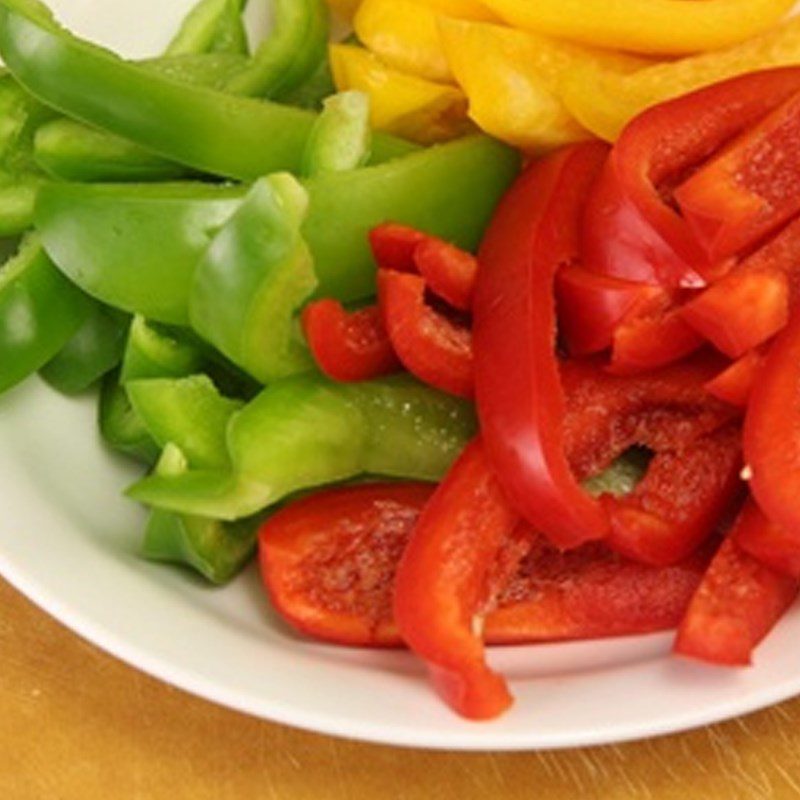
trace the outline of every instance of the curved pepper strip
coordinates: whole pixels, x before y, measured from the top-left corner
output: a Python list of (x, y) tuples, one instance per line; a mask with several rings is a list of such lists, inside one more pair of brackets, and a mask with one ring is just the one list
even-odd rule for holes
[(788, 68), (748, 75), (719, 84), (649, 109), (629, 124), (614, 147), (586, 209), (583, 239), (585, 265), (588, 269), (615, 277), (670, 287), (702, 288), (708, 278), (714, 278), (719, 265), (708, 260), (687, 222), (665, 200), (662, 190), (737, 134), (754, 124), (800, 89), (800, 68)]
[[(36, 97), (65, 114), (131, 140), (167, 158), (208, 173), (249, 181), (277, 170), (300, 171), (304, 148), (315, 118), (312, 113), (264, 101), (235, 96), (166, 78), (138, 65), (123, 61), (108, 51), (78, 39), (59, 27), (43, 7), (32, 0), (5, 0), (0, 6), (0, 53), (17, 80)], [(406, 145), (377, 135), (373, 146), (376, 161), (408, 151)]]
[(598, 142), (569, 147), (529, 167), (502, 200), (481, 247), (474, 310), (474, 340), (476, 397), (486, 449), (500, 482), (514, 506), (534, 527), (564, 548), (606, 536), (609, 522), (599, 503), (580, 488), (567, 460), (563, 430), (566, 407), (556, 352), (555, 276), (560, 267), (577, 261), (579, 217), (589, 189), (607, 155), (607, 148)]
[(137, 380), (161, 378), (179, 378), (199, 372), (204, 365), (205, 357), (198, 344), (143, 318), (135, 315), (129, 327), (120, 374), (120, 382), (124, 384)]
[(183, 20), (180, 27), (171, 40), (165, 52), (166, 56), (173, 56), (206, 52), (230, 52), (247, 54), (247, 39), (241, 16), (247, 0), (199, 0)]
[(228, 520), (251, 516), (296, 491), (352, 478), (365, 473), (420, 480), (438, 480), (474, 432), (475, 421), (469, 404), (424, 387), (404, 375), (356, 384), (336, 383), (312, 374), (280, 381), (267, 388), (231, 420), (227, 435), (231, 470), (192, 470), (176, 478), (150, 476), (130, 489), (128, 494), (136, 500), (164, 509)]
[(423, 510), (397, 570), (394, 598), (394, 615), (403, 640), (426, 664), (435, 687), (444, 700), (459, 714), (472, 719), (491, 719), (503, 713), (513, 702), (505, 680), (487, 666), (481, 636), (475, 633), (490, 569), (505, 540), (511, 535), (519, 520), (494, 476), (480, 439), (476, 439), (461, 455)]
[[(165, 323), (187, 324), (188, 298), (194, 268), (215, 233), (235, 212), (248, 189), (196, 183), (178, 184), (105, 186), (101, 185), (50, 184), (41, 191), (35, 222), (49, 253), (62, 270), (85, 291), (107, 303)], [(388, 218), (416, 226), (469, 249), (475, 247), (495, 205), (518, 169), (518, 157), (513, 151), (483, 136), (464, 139), (373, 167), (318, 176), (303, 182), (311, 201), (302, 233), (312, 253), (321, 295), (347, 302), (374, 295), (375, 267), (367, 232)]]
[(711, 395), (733, 406), (744, 409), (748, 406), (749, 399), (765, 360), (765, 354), (759, 350), (753, 350), (743, 356), (720, 373), (705, 385), (706, 391)]
[(235, 213), (218, 232), (195, 268), (189, 300), (189, 317), (194, 330), (238, 366), (263, 383), (308, 370), (313, 363), (307, 348), (296, 332), (295, 315), (317, 286), (312, 257), (299, 231), (308, 209), (308, 195), (294, 177), (281, 173), (257, 181)]
[(800, 581), (800, 545), (796, 537), (792, 533), (769, 521), (752, 498), (749, 498), (741, 512), (731, 536), (742, 550), (763, 564), (783, 575)]
[(697, 3), (680, 0), (649, 0), (645, 5), (637, 0), (618, 0), (612, 4), (598, 0), (483, 0), (486, 7), (510, 25), (552, 36), (597, 46), (643, 53), (670, 55), (717, 49), (742, 41), (770, 28), (793, 6), (792, 0), (707, 0)]

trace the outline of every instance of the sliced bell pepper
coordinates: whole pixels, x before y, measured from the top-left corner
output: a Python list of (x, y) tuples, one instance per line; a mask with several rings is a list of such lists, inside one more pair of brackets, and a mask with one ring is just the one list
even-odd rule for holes
[(466, 312), (471, 311), (475, 284), (477, 279), (478, 263), (476, 258), (470, 253), (449, 243), (435, 237), (427, 237), (414, 251), (414, 262), (430, 291), (455, 309)]
[(420, 276), (388, 270), (380, 270), (378, 274), (378, 298), (384, 325), (395, 353), (406, 369), (427, 384), (452, 394), (469, 398), (474, 394), (474, 376), (472, 338), (469, 328), (449, 318), (425, 302), (425, 280)]
[(218, 232), (195, 268), (189, 302), (189, 317), (194, 330), (238, 366), (263, 383), (308, 370), (313, 363), (308, 349), (297, 330), (295, 315), (317, 286), (312, 258), (300, 232), (308, 207), (308, 195), (296, 179), (284, 172), (257, 181), (235, 213)]
[(738, 546), (735, 535), (731, 534), (723, 543), (712, 561), (689, 606), (678, 632), (674, 647), (676, 653), (720, 665), (741, 666), (751, 663), (752, 652), (772, 628), (798, 594), (798, 581), (778, 573), (753, 558)]
[(120, 364), (123, 355), (130, 322), (128, 316), (102, 304), (94, 303), (80, 327), (54, 358), (41, 369), (39, 375), (52, 387), (66, 395), (80, 394), (90, 388), (101, 378)]
[(800, 532), (800, 509), (797, 502), (800, 490), (800, 427), (798, 423), (797, 411), (800, 400), (800, 310), (795, 310), (787, 326), (776, 338), (770, 348), (752, 391), (745, 418), (744, 437), (745, 460), (751, 474), (749, 483), (753, 496), (769, 520), (791, 532)]
[(376, 263), (379, 268), (403, 272), (414, 273), (418, 271), (415, 259), (416, 248), (428, 238), (427, 234), (417, 228), (392, 222), (385, 222), (371, 229), (369, 233), (370, 246)]
[(247, 54), (246, 34), (243, 27), (241, 16), (246, 0), (199, 0), (185, 17), (166, 49), (165, 54), (171, 56), (202, 52), (234, 52)]
[(689, 225), (668, 202), (670, 186), (732, 137), (751, 126), (800, 89), (800, 68), (788, 68), (743, 76), (676, 99), (647, 110), (628, 125), (615, 146), (587, 205), (583, 235), (583, 255), (586, 268), (606, 275), (669, 287), (700, 288), (718, 272), (719, 265), (708, 259), (696, 240)]
[(336, 300), (321, 300), (312, 303), (305, 308), (302, 315), (302, 322), (305, 335), (315, 361), (320, 370), (331, 379), (342, 382), (361, 381), (398, 371), (401, 366), (384, 326), (380, 310), (375, 304), (350, 313)]
[(731, 405), (743, 409), (747, 407), (752, 392), (765, 359), (765, 354), (759, 350), (753, 350), (743, 356), (705, 384), (706, 391), (711, 395)]
[(403, 375), (355, 384), (334, 383), (318, 375), (311, 374), (276, 382), (262, 392), (231, 420), (227, 435), (231, 470), (191, 470), (175, 479), (152, 475), (131, 488), (128, 495), (142, 502), (169, 510), (229, 520), (251, 516), (294, 492), (367, 474), (422, 480), (438, 480), (475, 430), (472, 408), (467, 403), (431, 390)]
[(399, 646), (402, 642), (392, 616), (392, 587), (397, 566), (420, 512), (433, 493), (434, 487), (428, 484), (370, 484), (322, 491), (300, 500), (279, 511), (263, 524), (259, 533), (259, 552), (262, 578), (273, 605), (283, 618), (300, 631), (321, 639), (358, 646)]
[(567, 459), (563, 430), (566, 406), (556, 353), (555, 275), (561, 266), (577, 261), (579, 220), (587, 194), (608, 153), (605, 146), (596, 142), (569, 147), (529, 167), (501, 202), (479, 252), (479, 268), (474, 307), (474, 339), (476, 398), (487, 453), (511, 502), (530, 523), (563, 548), (606, 536), (608, 521), (601, 505), (580, 487)]
[(343, 20), (348, 21), (352, 20), (362, 0), (327, 0), (328, 4), (334, 12), (340, 16)]
[(689, 557), (715, 530), (743, 487), (739, 475), (741, 464), (741, 437), (739, 426), (729, 426), (683, 448), (656, 453), (644, 477), (629, 495), (622, 497), (603, 496), (602, 501), (610, 517), (611, 532), (606, 542), (612, 549), (636, 561), (657, 566), (667, 566), (678, 563)]
[(476, 620), (480, 620), (487, 577), (504, 540), (511, 535), (518, 521), (494, 475), (480, 439), (476, 439), (461, 455), (422, 512), (397, 570), (393, 605), (395, 618), (404, 641), (426, 664), (435, 687), (444, 700), (459, 714), (472, 719), (488, 719), (500, 715), (513, 703), (505, 681), (486, 664), (483, 642), (476, 630)]
[(793, 6), (792, 0), (706, 0), (700, 3), (687, 3), (682, 0), (650, 0), (644, 5), (636, 0), (619, 0), (612, 4), (599, 0), (538, 0), (534, 3), (524, 0), (482, 0), (486, 6), (508, 24), (547, 35), (597, 46), (644, 53), (671, 55), (721, 48), (747, 39), (770, 28)]
[(32, 234), (24, 238), (17, 253), (0, 267), (0, 392), (8, 390), (41, 368), (63, 348), (84, 322), (91, 310), (91, 302), (56, 269), (43, 250), (38, 236)]
[(436, 83), (389, 68), (377, 56), (358, 46), (335, 44), (329, 47), (331, 66), (336, 86), (339, 91), (356, 90), (364, 92), (370, 96), (371, 121), (373, 128), (424, 144), (446, 141), (467, 133), (471, 127), (466, 115), (467, 101), (463, 93), (454, 86)]
[(783, 575), (800, 580), (800, 539), (790, 531), (769, 521), (750, 497), (741, 512), (735, 528), (731, 534), (739, 548), (763, 564)]
[(162, 378), (179, 378), (196, 373), (204, 366), (204, 354), (196, 343), (137, 315), (130, 324), (124, 350), (123, 361), (120, 373), (120, 382), (124, 384), (135, 380)]
[(323, 109), (313, 129), (306, 147), (303, 170), (303, 174), (310, 177), (321, 174), (346, 171), (362, 166), (369, 160), (371, 144), (371, 130), (369, 124), (369, 97), (362, 92), (350, 91), (337, 94), (325, 100)]
[[(104, 186), (100, 185), (50, 184), (40, 192), (36, 223), (51, 256), (61, 269), (87, 292), (110, 304), (162, 322), (184, 324), (188, 321), (188, 294), (195, 266), (217, 229), (236, 212), (246, 189), (197, 183), (181, 184)], [(481, 135), (457, 141), (374, 167), (319, 176), (304, 182), (311, 202), (302, 232), (313, 254), (320, 295), (346, 302), (374, 295), (375, 267), (367, 236), (373, 227), (389, 219), (413, 225), (469, 249), (475, 247), (495, 205), (518, 169), (518, 156), (510, 150)]]
[(766, 69), (796, 65), (800, 56), (800, 18), (790, 18), (762, 34), (730, 47), (674, 60), (661, 61), (629, 74), (578, 66), (565, 77), (560, 88), (564, 104), (583, 126), (599, 137), (609, 141), (615, 141), (626, 124), (649, 107), (740, 75)]
[(469, 116), (484, 130), (500, 139), (529, 152), (537, 152), (567, 143), (589, 138), (588, 132), (574, 120), (560, 100), (560, 83), (564, 76), (579, 66), (625, 72), (644, 66), (647, 62), (619, 54), (593, 50), (497, 25), (441, 17), (439, 23), (444, 50), (453, 74), (469, 100)]
[(794, 95), (760, 122), (726, 146), (724, 152), (707, 162), (676, 189), (673, 195), (683, 215), (711, 262), (716, 262), (750, 249), (800, 212), (800, 195), (790, 189), (800, 178), (800, 162), (793, 145), (800, 131), (800, 95)]

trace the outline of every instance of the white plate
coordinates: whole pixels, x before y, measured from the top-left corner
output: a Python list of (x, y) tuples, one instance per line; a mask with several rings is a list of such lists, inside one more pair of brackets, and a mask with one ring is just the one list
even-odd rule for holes
[[(468, 723), (451, 714), (430, 692), (419, 664), (406, 653), (357, 651), (318, 645), (296, 637), (271, 614), (253, 569), (224, 590), (210, 590), (180, 571), (148, 564), (135, 556), (144, 515), (119, 494), (137, 473), (104, 451), (95, 434), (93, 400), (65, 400), (34, 380), (0, 400), (0, 572), (46, 611), (100, 647), (147, 672), (197, 695), (251, 714), (321, 732), (391, 744), (467, 750), (518, 750), (608, 743), (677, 731), (751, 711), (800, 693), (800, 613), (794, 608), (759, 650), (755, 668), (729, 671), (669, 658), (670, 635), (659, 635), (622, 640), (493, 650), (491, 663), (510, 678), (517, 703), (499, 722)], [(164, 42), (164, 31), (176, 23), (191, 0), (171, 0), (168, 10), (162, 0), (62, 0), (54, 4), (67, 24), (133, 55), (155, 53)]]

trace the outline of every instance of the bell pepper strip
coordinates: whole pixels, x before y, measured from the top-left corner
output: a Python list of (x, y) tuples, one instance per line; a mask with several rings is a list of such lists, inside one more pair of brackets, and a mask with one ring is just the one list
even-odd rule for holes
[(23, 234), (32, 227), (35, 214), (35, 207), (39, 191), (44, 184), (44, 180), (35, 174), (17, 175), (4, 175), (0, 172), (0, 238), (15, 237)]
[(131, 381), (154, 378), (178, 378), (199, 372), (204, 365), (205, 355), (197, 344), (182, 335), (136, 315), (131, 322), (128, 328), (120, 374), (120, 382), (126, 384)]
[(512, 26), (559, 38), (596, 46), (650, 54), (677, 55), (721, 48), (743, 41), (772, 27), (793, 5), (792, 0), (707, 0), (701, 3), (686, 3), (681, 0), (651, 0), (644, 6), (636, 0), (621, 0), (611, 5), (599, 0), (537, 0), (536, 4), (522, 0), (482, 0), (488, 9)]
[(247, 41), (241, 17), (245, 0), (200, 0), (191, 9), (172, 38), (165, 52), (169, 56), (209, 52), (231, 52), (247, 54)]
[(656, 566), (667, 566), (679, 563), (690, 556), (714, 531), (742, 489), (739, 473), (741, 468), (741, 439), (739, 426), (731, 426), (701, 438), (684, 448), (656, 453), (644, 477), (630, 494), (624, 497), (603, 496), (602, 501), (609, 515), (611, 528), (607, 543), (614, 550), (635, 561)]
[(434, 686), (443, 699), (458, 713), (470, 719), (491, 719), (503, 713), (513, 702), (505, 680), (487, 666), (482, 638), (477, 634), (487, 578), (497, 554), (518, 523), (518, 518), (495, 478), (481, 440), (477, 438), (467, 447), (423, 510), (397, 569), (393, 604), (394, 616), (404, 642), (426, 663)]
[[(691, 601), (679, 628), (674, 647), (675, 653), (715, 664), (730, 666), (744, 666), (751, 663), (753, 651), (792, 603), (798, 592), (798, 581), (778, 573), (749, 555), (737, 545), (736, 536), (733, 532), (721, 545)], [(741, 517), (734, 527), (734, 531), (741, 522)]]
[(474, 394), (474, 364), (471, 331), (464, 325), (449, 318), (425, 302), (426, 283), (421, 276), (381, 269), (378, 274), (378, 296), (382, 319), (391, 344), (398, 358), (406, 369), (425, 383), (448, 393), (469, 398)]
[(103, 440), (111, 449), (150, 466), (156, 465), (162, 451), (149, 434), (143, 422), (133, 409), (124, 386), (119, 383), (117, 372), (107, 374), (101, 386), (98, 408), (98, 427)]
[(779, 67), (795, 66), (800, 56), (800, 19), (793, 17), (782, 22), (762, 34), (727, 48), (677, 59), (661, 61), (629, 74), (578, 66), (565, 77), (559, 90), (565, 105), (581, 124), (597, 136), (608, 141), (615, 141), (627, 123), (648, 108), (700, 89), (747, 73)]
[(444, 51), (454, 76), (469, 100), (469, 116), (479, 127), (497, 138), (531, 153), (536, 153), (564, 144), (589, 138), (588, 132), (574, 120), (560, 99), (560, 83), (565, 75), (582, 64), (598, 69), (628, 72), (649, 63), (630, 56), (593, 50), (498, 25), (447, 18), (440, 18), (439, 24)]
[(364, 165), (369, 159), (371, 143), (371, 131), (369, 123), (369, 97), (361, 92), (351, 91), (337, 94), (325, 100), (323, 110), (319, 117), (309, 138), (304, 159), (303, 174), (312, 177), (319, 174), (352, 170)]
[(410, 273), (417, 273), (418, 269), (415, 259), (415, 253), (418, 246), (428, 239), (428, 235), (417, 228), (392, 222), (386, 222), (372, 228), (369, 232), (369, 242), (374, 259), (379, 268)]
[(471, 311), (475, 284), (477, 279), (478, 263), (476, 257), (465, 250), (435, 237), (428, 237), (414, 251), (414, 262), (425, 282), (427, 287), (432, 293), (455, 309), (465, 312)]
[(367, 380), (398, 371), (401, 367), (385, 328), (380, 310), (375, 304), (349, 313), (337, 300), (321, 300), (309, 304), (302, 313), (302, 323), (305, 336), (316, 363), (320, 370), (331, 379), (342, 382), (354, 382)]
[(40, 376), (53, 388), (65, 395), (76, 395), (85, 392), (121, 363), (130, 323), (128, 315), (98, 303), (93, 303), (84, 321), (72, 337), (53, 358), (39, 372)]
[(418, 483), (372, 484), (327, 490), (292, 503), (269, 518), (259, 531), (259, 556), (262, 578), (273, 606), (284, 619), (303, 633), (320, 639), (358, 646), (399, 646), (402, 642), (392, 616), (392, 589), (396, 569), (420, 512), (433, 493), (434, 486)]
[(195, 269), (189, 301), (189, 315), (193, 329), (235, 364), (263, 383), (308, 370), (313, 363), (309, 351), (296, 330), (295, 315), (317, 286), (312, 257), (300, 231), (308, 206), (308, 195), (296, 179), (284, 172), (256, 182), (238, 209), (214, 237)]
[(796, 415), (800, 393), (800, 311), (795, 310), (787, 326), (773, 341), (752, 391), (745, 418), (744, 435), (745, 462), (748, 467), (750, 489), (757, 503), (770, 521), (790, 532), (800, 532), (800, 511), (797, 504), (797, 493), (800, 489), (800, 443)]
[(437, 83), (391, 69), (372, 53), (358, 46), (334, 44), (328, 49), (334, 81), (338, 91), (359, 90), (370, 96), (371, 124), (375, 129), (423, 144), (430, 144), (455, 139), (473, 129), (466, 115), (467, 101), (463, 93), (454, 86)]
[(354, 18), (353, 27), (360, 42), (391, 68), (430, 81), (441, 83), (453, 83), (453, 78), (439, 35), (436, 10), (414, 0), (363, 0)]
[(24, 238), (17, 252), (0, 267), (0, 392), (8, 390), (41, 368), (58, 353), (82, 325), (91, 309), (91, 302), (56, 269), (45, 253), (37, 236), (32, 234)]
[(745, 409), (749, 403), (749, 399), (765, 359), (765, 353), (760, 350), (752, 350), (727, 367), (705, 385), (706, 391), (712, 396), (738, 408)]
[(557, 274), (556, 285), (559, 329), (571, 356), (582, 356), (600, 352), (611, 346), (616, 331), (627, 317), (636, 318), (643, 309), (651, 308), (666, 298), (665, 290), (659, 287), (598, 274), (574, 265), (562, 268)]
[(735, 528), (731, 534), (739, 548), (752, 557), (779, 573), (800, 581), (800, 544), (797, 536), (768, 520), (755, 502), (750, 497), (741, 511)]
[(786, 189), (800, 179), (800, 163), (791, 144), (800, 131), (800, 95), (794, 95), (759, 123), (745, 132), (675, 189), (674, 196), (683, 215), (711, 262), (716, 262), (750, 249), (800, 212), (800, 197)]
[(150, 476), (129, 489), (130, 496), (144, 503), (169, 510), (227, 520), (251, 516), (296, 491), (341, 481), (365, 474), (431, 481), (441, 478), (475, 430), (475, 422), (471, 405), (423, 386), (403, 375), (355, 384), (335, 383), (319, 375), (309, 374), (279, 381), (269, 386), (232, 419), (226, 433), (231, 465), (229, 470), (191, 470), (176, 478)]
[(344, 21), (350, 22), (355, 14), (362, 0), (326, 0), (333, 12)]
[(569, 147), (527, 168), (501, 202), (480, 249), (478, 278), (474, 306), (474, 341), (476, 397), (486, 451), (512, 504), (528, 522), (562, 548), (605, 537), (609, 521), (599, 503), (580, 487), (566, 456), (563, 426), (567, 408), (556, 353), (555, 275), (560, 267), (577, 261), (579, 217), (587, 194), (607, 155), (607, 147), (596, 142)]
[[(188, 297), (195, 267), (217, 229), (229, 220), (240, 204), (247, 189), (198, 183), (149, 185), (100, 185), (50, 184), (41, 191), (35, 220), (49, 253), (62, 271), (88, 293), (112, 305), (158, 321), (185, 325), (188, 321)], [(512, 151), (484, 136), (464, 139), (374, 167), (318, 176), (303, 182), (311, 200), (302, 233), (312, 253), (319, 283), (319, 295), (347, 302), (375, 295), (375, 264), (368, 241), (368, 230), (390, 218), (423, 229), (468, 249), (474, 248), (499, 198), (517, 172), (519, 158)], [(338, 225), (329, 225), (334, 214)]]
[(800, 89), (800, 68), (789, 68), (742, 76), (648, 109), (628, 125), (617, 142), (587, 206), (583, 234), (584, 263), (587, 268), (611, 276), (669, 287), (701, 288), (707, 280), (718, 273), (719, 265), (707, 258), (688, 224), (664, 198), (670, 183), (681, 179), (686, 171), (712, 154), (732, 137), (754, 124)]
[[(305, 144), (316, 117), (309, 112), (260, 100), (240, 97), (174, 80), (119, 58), (94, 44), (90, 45), (60, 28), (44, 7), (32, 0), (5, 0), (0, 7), (0, 53), (17, 80), (38, 99), (69, 116), (131, 140), (160, 155), (199, 170), (229, 178), (252, 180), (277, 170), (300, 170)], [(406, 145), (376, 135), (373, 154), (377, 161), (406, 151)]]
[(305, 81), (294, 89), (282, 95), (281, 100), (285, 104), (313, 111), (322, 111), (324, 100), (336, 93), (328, 55), (326, 50), (323, 57), (314, 71)]

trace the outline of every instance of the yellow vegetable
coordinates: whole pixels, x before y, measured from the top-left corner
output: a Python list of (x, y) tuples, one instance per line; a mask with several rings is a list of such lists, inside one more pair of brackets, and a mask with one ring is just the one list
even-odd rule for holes
[(756, 70), (782, 66), (800, 65), (800, 18), (793, 18), (767, 33), (731, 48), (650, 66), (633, 74), (623, 75), (606, 70), (578, 68), (566, 76), (561, 86), (562, 98), (570, 111), (588, 130), (609, 141), (615, 140), (628, 121), (650, 106), (731, 77)]
[(589, 137), (587, 131), (575, 121), (559, 97), (560, 85), (564, 75), (584, 65), (591, 69), (604, 69), (627, 72), (649, 63), (633, 57), (591, 49), (492, 24), (462, 21), (442, 17), (439, 21), (443, 44), (453, 73), (469, 100), (469, 115), (483, 130), (502, 140), (529, 152), (535, 152)]
[(327, 0), (328, 4), (335, 13), (345, 20), (352, 20), (360, 4), (361, 0)]
[(684, 54), (730, 46), (767, 30), (782, 18), (794, 4), (796, 0), (483, 0), (486, 6), (504, 21), (516, 27), (585, 44), (651, 54)]
[(467, 20), (480, 21), (492, 21), (497, 22), (498, 18), (479, 0), (418, 0), (419, 4), (428, 8), (438, 14)]
[(330, 45), (330, 57), (334, 80), (339, 91), (359, 90), (369, 94), (371, 101), (371, 120), (373, 127), (425, 144), (452, 139), (468, 131), (471, 127), (466, 114), (467, 101), (463, 93), (455, 87), (435, 83), (392, 70), (373, 54), (359, 47), (347, 45)]

